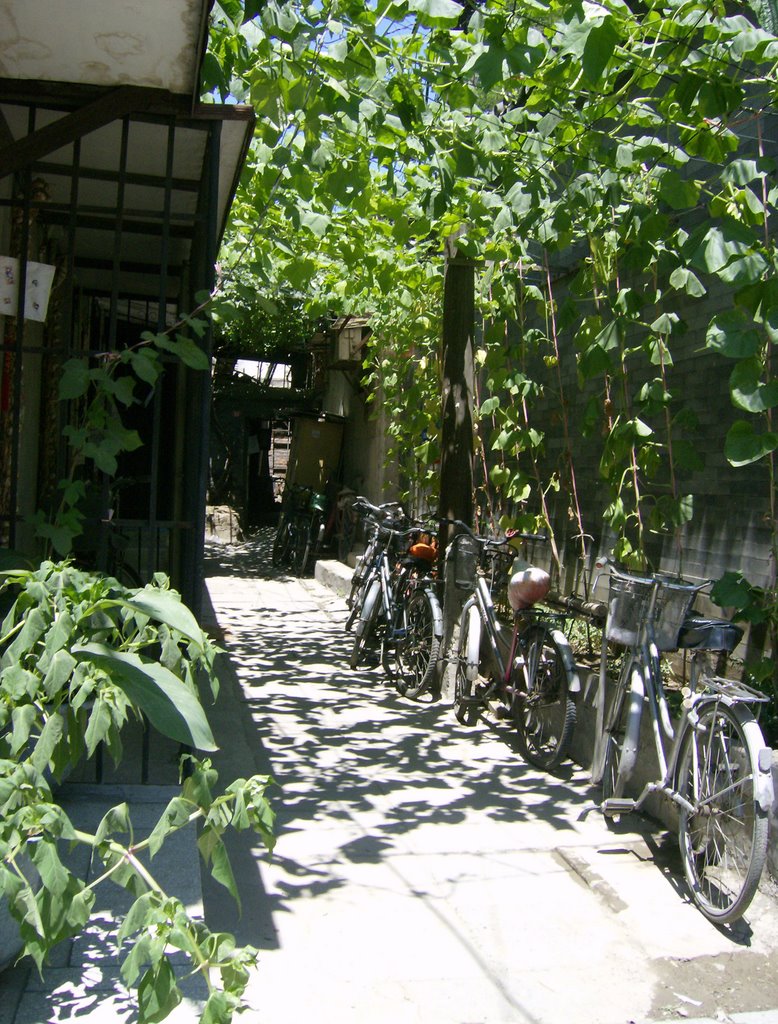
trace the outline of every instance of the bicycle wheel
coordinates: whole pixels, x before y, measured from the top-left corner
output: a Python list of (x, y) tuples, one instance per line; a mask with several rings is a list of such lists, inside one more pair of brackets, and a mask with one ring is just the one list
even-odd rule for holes
[(302, 516), (297, 516), (291, 525), (291, 566), (295, 575), (304, 575), (304, 564), (307, 554), (309, 540), (307, 519)]
[(318, 554), (319, 540), (319, 533), (321, 516), (318, 511), (313, 514), (310, 521), (305, 528), (305, 542), (301, 565), (300, 574), (305, 575), (312, 571)]
[(395, 686), (400, 694), (415, 699), (427, 691), (435, 680), (441, 636), (442, 615), (436, 595), (428, 588), (417, 588), (412, 593), (402, 616), (404, 636), (395, 639), (392, 670)]
[(455, 716), (462, 725), (471, 726), (477, 721), (479, 710), (475, 698), (475, 687), (479, 674), (481, 628), (481, 620), (477, 607), (472, 606), (462, 614), (455, 680), (454, 707)]
[(279, 568), (287, 564), (289, 559), (291, 538), (290, 533), (290, 529), (288, 521), (282, 520), (276, 531), (273, 544), (271, 556), (271, 562), (274, 568)]
[(540, 624), (533, 624), (521, 635), (521, 642), (526, 665), (526, 679), (523, 667), (514, 666), (512, 675), (521, 688), (513, 691), (511, 709), (516, 725), (519, 748), (525, 761), (544, 770), (550, 770), (558, 766), (567, 754), (575, 725), (576, 707), (570, 692), (570, 683), (564, 657), (556, 640), (548, 628)]
[(373, 578), (368, 585), (359, 620), (357, 624), (349, 663), (352, 670), (356, 669), (363, 658), (367, 642), (373, 634), (381, 602), (381, 584), (379, 578)]
[(626, 782), (631, 777), (637, 757), (640, 721), (645, 684), (640, 666), (635, 660), (623, 667), (606, 724), (604, 766), (601, 783), (604, 799), (623, 796)]
[(702, 707), (696, 727), (689, 725), (683, 738), (678, 762), (677, 787), (679, 795), (693, 807), (691, 811), (680, 807), (679, 840), (685, 875), (695, 902), (704, 915), (715, 924), (726, 924), (741, 917), (753, 898), (765, 863), (768, 839), (768, 818), (757, 802), (755, 781), (758, 773), (758, 752), (764, 745), (761, 731), (749, 711), (711, 702)]

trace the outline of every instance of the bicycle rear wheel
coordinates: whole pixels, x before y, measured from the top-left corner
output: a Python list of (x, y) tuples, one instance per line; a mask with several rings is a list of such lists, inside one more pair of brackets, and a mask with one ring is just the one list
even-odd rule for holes
[(678, 765), (677, 792), (693, 807), (692, 811), (680, 808), (679, 840), (685, 875), (695, 902), (706, 918), (719, 925), (738, 920), (748, 907), (756, 891), (766, 858), (768, 838), (768, 813), (761, 809), (756, 799), (757, 757), (764, 743), (758, 724), (746, 710), (712, 702), (704, 706), (696, 726), (688, 726), (682, 742)]
[(441, 637), (439, 625), (442, 621), (442, 616), (437, 598), (431, 590), (417, 588), (411, 594), (401, 619), (404, 635), (395, 639), (392, 670), (395, 686), (400, 694), (415, 699), (428, 690), (435, 680)]
[(521, 688), (513, 690), (511, 709), (517, 729), (517, 738), (522, 756), (529, 763), (547, 771), (558, 766), (567, 755), (575, 725), (576, 707), (570, 692), (570, 682), (564, 657), (550, 629), (538, 623), (529, 626), (520, 637), (526, 665), (526, 679), (522, 678), (524, 667), (513, 667), (512, 682)]

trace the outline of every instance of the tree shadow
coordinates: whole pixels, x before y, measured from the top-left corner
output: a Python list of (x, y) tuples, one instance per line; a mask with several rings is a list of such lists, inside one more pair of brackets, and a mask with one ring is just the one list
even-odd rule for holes
[[(571, 785), (572, 767), (553, 777), (537, 771), (519, 760), (510, 726), (489, 720), (468, 731), (457, 723), (446, 702), (416, 703), (400, 697), (377, 668), (352, 672), (347, 664), (352, 638), (344, 630), (346, 604), (315, 583), (288, 577), (270, 566), (271, 530), (240, 547), (207, 550), (206, 577), (215, 580), (212, 615), (226, 636), (225, 672), (233, 676), (234, 690), (230, 721), (253, 739), (254, 760), (272, 775), (280, 788), (270, 794), (277, 816), (278, 854), (273, 856), (285, 879), (265, 895), (264, 924), (257, 928), (255, 917), (232, 922), (239, 939), (263, 948), (275, 948), (279, 937), (267, 919), (290, 910), (295, 900), (315, 898), (345, 886), (347, 864), (379, 864), (408, 849), (408, 838), (424, 826), (455, 827), (473, 818), (496, 823), (543, 822), (559, 832), (562, 841), (575, 836), (575, 822), (590, 797), (587, 786)], [(316, 825), (317, 843), (330, 839), (329, 847), (316, 846), (307, 857), (293, 854)], [(243, 861), (235, 868), (239, 889), (244, 890)], [(232, 577), (234, 587), (224, 587), (224, 576)]]

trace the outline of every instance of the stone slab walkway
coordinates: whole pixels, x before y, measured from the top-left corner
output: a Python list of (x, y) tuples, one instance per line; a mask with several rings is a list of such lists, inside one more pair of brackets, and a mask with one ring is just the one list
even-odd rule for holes
[[(352, 673), (347, 666), (350, 638), (344, 633), (345, 605), (340, 595), (310, 579), (270, 578), (261, 541), (238, 551), (222, 550), (222, 567), (212, 568), (207, 584), (212, 608), (230, 654), (233, 692), (242, 710), (230, 720), (234, 738), (239, 716), (246, 744), (244, 760), (277, 778), (278, 846), (272, 859), (260, 856), (242, 884), (250, 909), (239, 922), (222, 906), (223, 919), (262, 950), (248, 1020), (276, 1024), (314, 1019), (320, 1022), (434, 1022), (438, 1024), (560, 1024), (608, 1024), (756, 1014), (760, 1024), (778, 1022), (778, 908), (769, 893), (758, 894), (746, 921), (734, 930), (717, 930), (686, 900), (675, 838), (638, 816), (610, 828), (598, 814), (584, 811), (596, 796), (584, 771), (570, 764), (556, 777), (541, 774), (520, 761), (507, 726), (488, 720), (469, 730), (459, 726), (446, 702), (419, 704), (399, 698), (377, 669)], [(206, 916), (214, 893), (205, 885)], [(257, 852), (238, 849), (245, 862)]]
[[(745, 921), (731, 931), (709, 925), (686, 899), (675, 838), (645, 818), (629, 817), (615, 828), (587, 809), (596, 797), (585, 771), (571, 764), (554, 777), (539, 773), (521, 762), (506, 724), (487, 720), (468, 730), (458, 725), (446, 701), (423, 705), (399, 698), (377, 669), (349, 672), (344, 599), (327, 586), (270, 572), (270, 533), (240, 547), (211, 545), (208, 553), (206, 618), (226, 650), (221, 663), (222, 697), (210, 714), (220, 749), (214, 759), (223, 783), (257, 772), (273, 774), (272, 800), (278, 814), (276, 851), (269, 857), (255, 836), (236, 834), (228, 843), (242, 898), (242, 915), (222, 888), (198, 872), (192, 841), (174, 851), (170, 881), (200, 901), (211, 928), (229, 930), (259, 949), (259, 965), (250, 982), (245, 1024), (628, 1024), (683, 1020), (709, 1024), (778, 1024), (778, 906), (769, 891), (758, 894)], [(47, 1024), (67, 1020), (111, 1024), (138, 1019), (117, 981), (118, 965), (110, 936), (124, 909), (121, 894), (107, 905), (99, 930), (65, 949), (42, 984), (26, 964), (0, 974), (0, 1024)], [(114, 793), (82, 790), (82, 813), (94, 816)], [(176, 1015), (175, 1024), (197, 1021), (197, 991)]]

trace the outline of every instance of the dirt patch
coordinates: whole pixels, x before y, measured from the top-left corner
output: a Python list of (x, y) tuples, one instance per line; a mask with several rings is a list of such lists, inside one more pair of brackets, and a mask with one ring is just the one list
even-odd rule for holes
[(726, 1022), (731, 1013), (771, 1010), (778, 1007), (778, 953), (760, 954), (748, 951), (689, 959), (656, 961), (654, 965), (658, 977), (651, 1017), (658, 1020), (682, 1020), (686, 1018), (709, 1017)]

